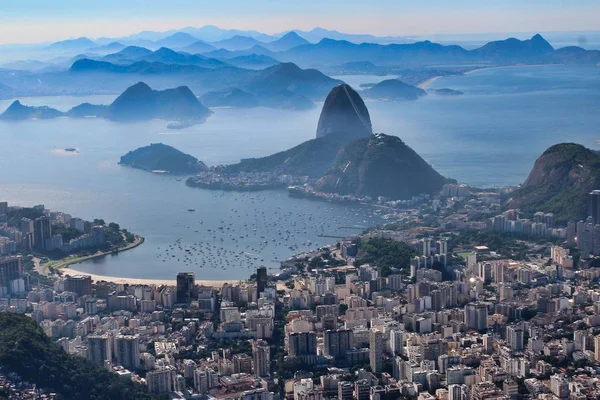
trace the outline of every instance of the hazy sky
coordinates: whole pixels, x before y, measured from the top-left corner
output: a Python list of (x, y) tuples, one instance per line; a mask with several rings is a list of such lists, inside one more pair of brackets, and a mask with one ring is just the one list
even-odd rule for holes
[(445, 33), (469, 33), (600, 30), (600, 0), (302, 0), (46, 0), (0, 0), (0, 43), (45, 42), (80, 36), (97, 37), (103, 36), (118, 37), (144, 30), (162, 31), (189, 26), (216, 25), (223, 28), (256, 29), (270, 34), (294, 28), (311, 29), (317, 26), (353, 33), (369, 33), (379, 35), (421, 35)]

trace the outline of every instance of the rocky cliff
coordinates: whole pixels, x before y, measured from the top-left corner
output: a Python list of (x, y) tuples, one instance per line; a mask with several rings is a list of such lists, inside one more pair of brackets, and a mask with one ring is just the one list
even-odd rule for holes
[(346, 145), (336, 159), (335, 163), (325, 175), (317, 181), (316, 190), (333, 193), (375, 197), (380, 196), (396, 199), (409, 199), (413, 196), (423, 193), (431, 193), (440, 190), (446, 179), (435, 170), (411, 148), (404, 143), (400, 138), (383, 134), (375, 134), (368, 138), (358, 139)]
[(367, 108), (364, 102), (358, 93), (347, 84), (340, 84), (331, 90), (326, 99), (319, 120), (317, 130), (317, 138), (335, 133), (342, 134), (349, 138), (354, 138), (369, 137), (372, 133), (372, 128), (370, 116)]

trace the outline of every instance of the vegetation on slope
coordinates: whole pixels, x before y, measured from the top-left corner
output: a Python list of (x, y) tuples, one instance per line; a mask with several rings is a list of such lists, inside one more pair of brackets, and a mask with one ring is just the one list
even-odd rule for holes
[(388, 239), (374, 238), (360, 241), (359, 248), (359, 252), (356, 260), (355, 265), (369, 264), (378, 267), (382, 277), (386, 277), (394, 273), (407, 273), (410, 268), (410, 260), (416, 255), (416, 251), (412, 247), (406, 243)]
[(118, 400), (149, 400), (158, 398), (147, 391), (146, 387), (127, 380), (120, 379), (117, 375), (80, 357), (69, 355), (60, 347), (49, 339), (31, 318), (23, 315), (8, 313), (0, 313), (0, 364), (4, 370), (16, 373), (23, 379), (34, 383), (38, 386), (59, 394), (61, 399)]
[(579, 220), (587, 217), (589, 200), (588, 196), (591, 191), (600, 188), (600, 154), (575, 143), (563, 143), (552, 146), (537, 159), (531, 172), (522, 187), (513, 193), (513, 197), (508, 203), (508, 207), (519, 208), (529, 215), (541, 210), (546, 213), (554, 213), (557, 222), (563, 223), (569, 220)]
[(278, 174), (289, 174), (299, 176), (308, 176), (312, 178), (318, 178), (328, 170), (334, 163), (336, 156), (349, 139), (342, 133), (337, 134), (333, 134), (310, 140), (292, 148), (266, 157), (246, 159), (237, 164), (222, 167), (223, 172), (229, 173), (250, 172), (270, 172)]
[(440, 190), (446, 179), (437, 172), (412, 149), (397, 137), (381, 134), (377, 134), (370, 137), (357, 140), (345, 146), (332, 167), (318, 182), (316, 186), (317, 190), (345, 195), (349, 194), (375, 197), (382, 196), (394, 199), (409, 199), (413, 196), (423, 193), (430, 193)]
[(149, 171), (165, 171), (174, 174), (196, 173), (207, 169), (206, 165), (194, 157), (162, 143), (154, 143), (148, 146), (142, 147), (128, 153), (121, 157), (119, 164)]

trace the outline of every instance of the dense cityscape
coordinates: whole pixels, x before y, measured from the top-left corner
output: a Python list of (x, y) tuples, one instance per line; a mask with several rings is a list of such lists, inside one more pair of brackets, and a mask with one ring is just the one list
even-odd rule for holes
[(11, 0), (2, 3), (0, 46), (0, 366), (0, 400), (600, 400), (600, 73), (600, 2), (563, 0), (482, 2), (477, 0), (412, 2), (398, 0), (293, 2), (264, 0), (82, 1)]
[[(597, 280), (600, 275), (600, 265), (594, 255), (599, 254), (596, 219), (600, 216), (599, 191), (589, 193), (589, 219), (559, 227), (551, 213), (536, 212), (531, 219), (521, 218), (518, 209), (499, 213), (501, 192), (471, 192), (466, 185), (447, 184), (439, 194), (423, 200), (417, 208), (395, 210), (393, 222), (310, 253), (300, 254), (281, 262), (281, 271), (268, 277), (266, 268), (260, 267), (250, 280), (218, 287), (196, 285), (194, 272), (179, 272), (174, 285), (116, 284), (57, 269), (47, 277), (38, 273), (32, 260), (59, 250), (66, 256), (77, 249), (105, 247), (105, 233), (115, 226), (97, 220), (92, 223), (38, 206), (28, 209), (0, 203), (0, 229), (3, 255), (0, 259), (1, 310), (28, 315), (66, 353), (84, 358), (124, 379), (143, 384), (150, 393), (177, 398), (256, 400), (385, 399), (405, 398), (462, 400), (523, 398), (572, 399), (595, 399), (600, 353)], [(53, 394), (24, 382), (16, 375), (3, 376), (5, 388), (26, 398)], [(35, 212), (35, 220), (23, 217)]]

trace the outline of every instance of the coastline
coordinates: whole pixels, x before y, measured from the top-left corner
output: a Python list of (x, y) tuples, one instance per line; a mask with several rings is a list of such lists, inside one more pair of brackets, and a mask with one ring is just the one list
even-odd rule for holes
[(130, 250), (139, 246), (144, 243), (145, 240), (143, 236), (135, 235), (135, 239), (134, 242), (120, 248), (105, 252), (98, 252), (94, 254), (86, 256), (80, 257), (68, 257), (64, 259), (54, 262), (50, 262), (40, 266), (38, 272), (43, 273), (40, 271), (44, 270), (48, 271), (50, 267), (56, 269), (61, 270), (68, 267), (73, 264), (77, 264), (94, 259), (102, 257), (124, 251)]
[(425, 89), (431, 84), (444, 76), (440, 75), (438, 76), (431, 77), (424, 81), (418, 84), (417, 87), (421, 89)]
[[(163, 285), (170, 286), (176, 286), (176, 280), (162, 279), (127, 278), (120, 277), (116, 277), (93, 274), (75, 269), (76, 268), (69, 267), (62, 270), (63, 274), (74, 275), (79, 274), (91, 276), (92, 280), (96, 282), (103, 281), (120, 284), (139, 285), (154, 285), (159, 286)], [(225, 283), (234, 284), (243, 281), (241, 280), (195, 280), (196, 284), (218, 288), (220, 289)]]
[(562, 64), (520, 64), (518, 65), (511, 65), (499, 66), (483, 67), (477, 68), (464, 72), (463, 75), (470, 75), (479, 71), (485, 70), (506, 69), (510, 68), (533, 67), (540, 67), (549, 66), (564, 65)]
[[(492, 66), (488, 67), (479, 67), (466, 71), (459, 75), (465, 76), (470, 75), (479, 71), (487, 70), (502, 69), (510, 68), (533, 67), (551, 66), (558, 65), (562, 64), (520, 64), (518, 65)], [(418, 88), (425, 89), (431, 84), (441, 78), (446, 77), (442, 75), (431, 77), (422, 82), (417, 85)], [(455, 75), (445, 75), (448, 76), (457, 76)]]

